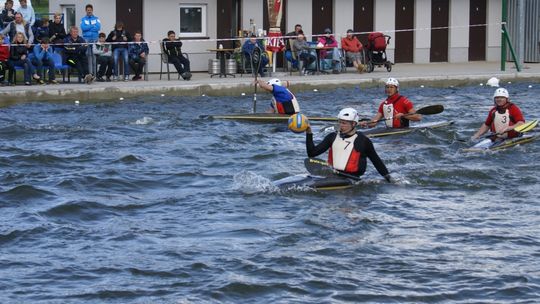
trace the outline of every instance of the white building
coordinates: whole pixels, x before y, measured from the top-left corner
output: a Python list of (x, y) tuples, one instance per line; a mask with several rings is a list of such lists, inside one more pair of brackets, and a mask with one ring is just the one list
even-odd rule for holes
[[(494, 61), (500, 60), (502, 0), (295, 0), (280, 0), (283, 6), (282, 33), (291, 32), (296, 24), (301, 24), (306, 35), (322, 33), (329, 26), (337, 36), (342, 35), (350, 28), (357, 32), (381, 31), (393, 37), (387, 50), (388, 58), (396, 63), (463, 62), (478, 60)], [(169, 29), (179, 33), (184, 43), (184, 51), (190, 54), (193, 71), (207, 71), (209, 58), (215, 58), (215, 54), (206, 50), (217, 47), (216, 39), (238, 36), (239, 30), (248, 30), (252, 27), (268, 30), (267, 1), (273, 2), (278, 0), (122, 0), (113, 1), (95, 0), (91, 2), (76, 0), (49, 0), (50, 12), (61, 12), (65, 13), (66, 28), (74, 23), (79, 26), (87, 2), (94, 6), (94, 12), (102, 21), (102, 31), (108, 34), (117, 20), (123, 21), (128, 31), (142, 30), (146, 41), (150, 42), (151, 53), (160, 53), (159, 42)], [(160, 58), (154, 55), (150, 60), (150, 71), (159, 71)], [(365, 35), (360, 35), (361, 42), (365, 43)]]

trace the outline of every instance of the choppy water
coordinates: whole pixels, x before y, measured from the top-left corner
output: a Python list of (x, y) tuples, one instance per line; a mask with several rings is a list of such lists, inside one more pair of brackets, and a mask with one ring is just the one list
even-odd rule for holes
[[(383, 183), (370, 163), (364, 184), (352, 190), (333, 192), (297, 191), (279, 192), (270, 181), (303, 172), (304, 137), (267, 125), (200, 119), (201, 114), (249, 112), (252, 97), (222, 98), (143, 97), (121, 102), (89, 103), (26, 103), (0, 108), (0, 303), (75, 303), (79, 302), (146, 303), (191, 303), (224, 302), (244, 303), (471, 302), (539, 302), (540, 295), (539, 161), (540, 143), (536, 142), (496, 153), (464, 154), (458, 150), (468, 145), (454, 139), (469, 137), (485, 118), (493, 89), (482, 87), (452, 88), (403, 88), (402, 93), (415, 101), (416, 107), (441, 103), (447, 108), (443, 114), (427, 117), (424, 121), (455, 120), (454, 127), (374, 140), (378, 152), (400, 183), (393, 185)], [(334, 115), (344, 106), (353, 106), (370, 117), (383, 96), (382, 88), (297, 93), (304, 111), (309, 114)], [(539, 84), (512, 84), (507, 86), (528, 119), (539, 118), (538, 107)], [(259, 104), (267, 104), (268, 95), (259, 96)]]

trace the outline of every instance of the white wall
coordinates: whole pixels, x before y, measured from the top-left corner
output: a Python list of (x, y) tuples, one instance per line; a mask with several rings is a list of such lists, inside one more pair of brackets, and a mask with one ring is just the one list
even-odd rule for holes
[(392, 39), (389, 44), (386, 51), (388, 60), (394, 62), (395, 44), (394, 45), (395, 39), (395, 0), (385, 0), (381, 1), (379, 0), (374, 2), (374, 31), (384, 32), (383, 33), (392, 37)]
[(334, 7), (333, 14), (334, 24), (332, 29), (335, 33), (335, 37), (337, 38), (339, 43), (341, 43), (341, 38), (345, 36), (348, 29), (353, 29), (354, 21), (354, 0), (335, 0), (334, 3)]
[(250, 29), (250, 19), (253, 19), (255, 26), (256, 30), (260, 29), (264, 30), (263, 25), (263, 1), (244, 0), (242, 3), (242, 29)]
[(287, 18), (286, 16), (287, 32), (291, 32), (294, 28), (294, 24), (301, 24), (304, 33), (307, 37), (309, 41), (311, 37), (309, 37), (312, 33), (312, 0), (290, 0), (286, 2), (287, 4)]
[(449, 62), (468, 62), (469, 27), (469, 0), (450, 0), (450, 18), (449, 27), (456, 27), (450, 29), (449, 50)]
[(430, 58), (431, 36), (431, 0), (415, 0), (415, 28), (417, 29), (414, 33), (414, 45), (415, 46), (413, 63), (429, 63)]
[(487, 46), (486, 61), (500, 61), (501, 53), (501, 26), (500, 24), (502, 20), (502, 0), (491, 0), (487, 2), (487, 24), (489, 24), (487, 27)]

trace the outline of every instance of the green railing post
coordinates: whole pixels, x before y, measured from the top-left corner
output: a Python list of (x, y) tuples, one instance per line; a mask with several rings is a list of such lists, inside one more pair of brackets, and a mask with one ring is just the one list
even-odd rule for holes
[(501, 71), (505, 71), (506, 55), (507, 55), (506, 46), (505, 33), (504, 35), (507, 18), (507, 0), (502, 0), (502, 15), (501, 22), (502, 20), (501, 31)]

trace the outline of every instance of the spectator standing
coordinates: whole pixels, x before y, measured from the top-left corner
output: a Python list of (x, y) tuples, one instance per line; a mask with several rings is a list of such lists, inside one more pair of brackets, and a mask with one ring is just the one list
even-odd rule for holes
[(97, 82), (104, 82), (103, 76), (106, 75), (106, 81), (109, 82), (111, 81), (112, 72), (114, 67), (114, 62), (112, 54), (112, 47), (110, 43), (106, 43), (106, 37), (105, 33), (100, 33), (98, 37), (98, 42), (93, 45), (93, 53), (96, 57), (97, 63), (99, 66), (97, 73)]
[(87, 48), (87, 54), (88, 58), (89, 70), (92, 74), (95, 74), (95, 67), (96, 65), (95, 58), (92, 53), (92, 44), (98, 41), (98, 36), (101, 29), (101, 23), (99, 18), (93, 14), (93, 7), (91, 4), (87, 4), (85, 8), (86, 14), (83, 18), (82, 16), (80, 27), (82, 32), (82, 36), (89, 45), (91, 46)]
[(7, 0), (5, 3), (5, 7), (0, 14), (0, 22), (1, 22), (0, 26), (3, 28), (7, 26), (10, 22), (14, 21), (15, 13), (16, 13), (14, 9), (13, 8), (13, 0)]
[(34, 37), (32, 29), (29, 23), (26, 23), (23, 18), (23, 16), (20, 12), (16, 12), (14, 21), (10, 22), (7, 27), (0, 32), (5, 35), (9, 35), (10, 41), (13, 42), (17, 33), (22, 33), (26, 41), (33, 41)]
[(353, 29), (349, 29), (347, 32), (347, 36), (342, 38), (342, 48), (345, 52), (346, 59), (352, 62), (354, 67), (361, 73), (365, 70), (361, 60), (361, 52), (363, 48), (362, 44), (360, 42), (357, 37), (353, 35)]
[(179, 75), (185, 80), (190, 80), (192, 76), (190, 70), (190, 62), (182, 53), (181, 49), (183, 44), (178, 37), (177, 40), (175, 32), (171, 30), (167, 34), (167, 38), (163, 39), (163, 50), (167, 55), (168, 61), (174, 65)]
[(149, 51), (148, 45), (142, 38), (142, 34), (140, 31), (136, 31), (133, 38), (133, 43), (129, 45), (129, 61), (130, 67), (134, 70), (135, 76), (131, 79), (135, 81), (141, 79), (141, 73), (142, 73), (147, 60), (147, 58)]
[(34, 57), (32, 60), (33, 65), (37, 67), (37, 71), (41, 78), (44, 78), (43, 68), (45, 65), (48, 69), (48, 80), (50, 84), (55, 84), (59, 83), (55, 79), (55, 65), (53, 57), (53, 50), (49, 43), (49, 38), (44, 36), (41, 40), (40, 44), (36, 44), (33, 49)]
[(119, 61), (120, 55), (123, 61), (124, 77), (124, 81), (129, 81), (128, 48), (128, 42), (132, 40), (130, 35), (124, 28), (124, 24), (121, 22), (117, 22), (115, 25), (114, 30), (110, 32), (106, 40), (108, 42), (112, 42), (113, 55), (114, 61), (114, 80), (118, 80), (119, 70)]
[(18, 32), (15, 36), (15, 38), (11, 46), (9, 63), (11, 67), (19, 66), (23, 67), (24, 71), (24, 85), (31, 85), (31, 76), (37, 81), (41, 82), (40, 78), (35, 72), (35, 70), (28, 57), (28, 51), (29, 45), (22, 32)]
[(62, 17), (60, 13), (55, 13), (53, 18), (53, 22), (49, 24), (49, 28), (50, 40), (53, 44), (62, 44), (67, 35), (65, 30), (64, 25), (62, 22)]
[[(49, 27), (49, 21), (48, 17), (43, 17), (40, 21), (40, 26), (36, 27), (35, 26), (34, 36), (35, 38), (34, 43), (39, 44), (44, 37), (50, 38)], [(36, 22), (37, 26), (38, 22)]]
[(29, 24), (31, 26), (33, 26), (36, 20), (35, 18), (35, 14), (34, 10), (32, 6), (27, 4), (27, 0), (20, 0), (20, 7), (16, 10), (21, 13), (25, 22)]
[(70, 30), (70, 35), (67, 36), (64, 41), (64, 50), (67, 64), (74, 68), (78, 71), (79, 77), (84, 80), (85, 83), (90, 84), (94, 79), (93, 75), (89, 73), (88, 66), (88, 60), (86, 55), (88, 46), (83, 38), (79, 36), (79, 31), (76, 26), (72, 26)]

